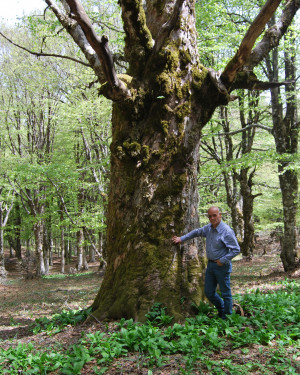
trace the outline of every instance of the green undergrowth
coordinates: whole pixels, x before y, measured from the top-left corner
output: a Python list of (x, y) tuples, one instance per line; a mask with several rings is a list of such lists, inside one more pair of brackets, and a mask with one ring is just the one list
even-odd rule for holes
[(44, 317), (36, 319), (35, 322), (31, 325), (31, 329), (34, 334), (44, 331), (51, 335), (61, 332), (65, 327), (79, 324), (85, 321), (90, 313), (91, 312), (91, 308), (84, 310), (64, 310), (59, 314), (54, 314), (51, 319)]
[[(287, 280), (273, 285), (275, 290), (264, 293), (258, 290), (242, 295), (237, 295), (233, 298), (242, 308), (245, 316), (235, 313), (225, 321), (215, 318), (215, 312), (211, 307), (203, 303), (199, 306), (199, 314), (194, 318), (187, 318), (184, 324), (170, 324), (172, 318), (166, 314), (165, 308), (157, 303), (147, 315), (148, 321), (143, 324), (123, 319), (109, 331), (84, 334), (79, 342), (66, 350), (58, 347), (44, 352), (35, 349), (33, 344), (20, 344), (16, 347), (0, 351), (0, 374), (46, 374), (52, 372), (59, 374), (84, 374), (87, 367), (96, 374), (105, 374), (114, 360), (129, 356), (136, 356), (143, 367), (148, 368), (148, 375), (156, 372), (159, 367), (167, 365), (175, 355), (179, 370), (184, 374), (207, 372), (214, 374), (247, 374), (251, 373), (278, 374), (298, 374), (299, 370), (297, 357), (300, 347), (300, 314), (299, 281)], [(43, 330), (56, 332), (58, 327), (63, 330), (66, 324), (78, 324), (76, 315), (67, 317), (64, 311), (60, 318), (56, 315), (47, 321), (36, 321), (37, 331)]]

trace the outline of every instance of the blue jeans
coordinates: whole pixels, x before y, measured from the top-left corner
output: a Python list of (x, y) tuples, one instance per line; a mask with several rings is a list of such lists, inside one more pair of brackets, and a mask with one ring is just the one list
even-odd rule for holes
[[(225, 264), (222, 266), (218, 266), (216, 263), (209, 261), (207, 267), (205, 275), (205, 293), (210, 302), (217, 308), (220, 317), (225, 318), (225, 315), (232, 314), (232, 296), (230, 286), (230, 274), (232, 270), (232, 264)], [(218, 283), (220, 288), (222, 299), (216, 292), (217, 285)]]

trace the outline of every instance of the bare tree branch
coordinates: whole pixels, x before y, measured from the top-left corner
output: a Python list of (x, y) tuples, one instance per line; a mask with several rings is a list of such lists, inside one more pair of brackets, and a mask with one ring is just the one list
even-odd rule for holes
[[(1, 223), (1, 221), (0, 220), (0, 225), (3, 229), (6, 225), (9, 217), (9, 215), (12, 209), (14, 204), (14, 200), (13, 199), (9, 208), (7, 208), (7, 204), (5, 208), (2, 207), (4, 201), (0, 201), (0, 210), (2, 213), (1, 217), (3, 217), (3, 213), (6, 209), (6, 213), (4, 218)], [(12, 194), (12, 199), (16, 193), (14, 187), (12, 187), (12, 189), (8, 194), (8, 199), (11, 192)], [(0, 187), (0, 195), (2, 194), (3, 188), (4, 187)]]
[(229, 132), (219, 133), (207, 134), (203, 134), (203, 136), (209, 136), (207, 135), (216, 136), (234, 135), (248, 130), (252, 128), (260, 128), (269, 132), (270, 133), (272, 133), (273, 129), (273, 128), (260, 124), (250, 124), (243, 128), (235, 131)]
[(7, 209), (5, 217), (3, 221), (2, 226), (5, 227), (7, 223), (9, 216), (10, 213), (13, 207), (14, 203), (14, 202), (13, 200), (9, 208)]
[(234, 80), (237, 74), (243, 67), (250, 55), (253, 47), (256, 40), (262, 32), (266, 24), (275, 12), (277, 8), (281, 2), (281, 0), (268, 0), (256, 18), (251, 25), (242, 41), (240, 46), (236, 54), (230, 61), (225, 68), (221, 75), (221, 79), (226, 86), (230, 86)]
[(92, 66), (80, 60), (67, 56), (57, 54), (38, 52), (32, 51), (14, 42), (6, 36), (1, 32), (0, 31), (0, 35), (4, 38), (10, 43), (15, 46), (29, 53), (38, 57), (54, 57), (58, 58), (67, 59), (81, 64), (90, 68), (92, 68)]
[(295, 82), (295, 81), (272, 82), (268, 82), (260, 81), (252, 71), (244, 71), (237, 73), (236, 77), (230, 88), (230, 92), (236, 89), (261, 90), (267, 90), (272, 88), (279, 87), (284, 85), (288, 85)]
[(105, 77), (109, 84), (112, 90), (112, 100), (120, 100), (125, 98), (130, 97), (130, 93), (127, 89), (125, 85), (117, 76), (114, 66), (112, 55), (109, 49), (108, 44), (108, 39), (105, 35), (99, 38), (94, 29), (81, 3), (77, 0), (66, 0), (71, 12), (70, 17), (78, 22), (86, 38), (90, 45), (96, 53), (98, 57), (101, 62)]
[(245, 65), (247, 69), (251, 70), (260, 63), (263, 59), (272, 49), (278, 45), (282, 37), (292, 22), (294, 17), (300, 6), (300, 0), (289, 0), (286, 4), (283, 11), (281, 16), (277, 23), (268, 29), (262, 39), (252, 51), (250, 56)]
[(86, 37), (81, 28), (77, 23), (77, 22), (61, 11), (54, 2), (53, 0), (44, 0), (48, 5), (66, 31), (67, 31), (84, 54), (86, 58), (89, 62), (95, 73), (99, 79), (100, 82), (103, 83), (106, 81), (100, 61), (97, 55), (88, 42)]
[[(16, 181), (15, 182), (18, 186), (20, 190), (20, 195), (19, 193), (22, 203), (22, 204), (24, 208), (28, 215), (30, 212), (26, 206), (24, 200), (24, 195), (28, 201), (32, 201), (33, 203), (31, 196), (28, 195), (26, 191), (21, 188), (20, 184)], [(12, 187), (15, 192), (15, 187), (14, 185), (8, 176), (7, 177), (9, 183)]]

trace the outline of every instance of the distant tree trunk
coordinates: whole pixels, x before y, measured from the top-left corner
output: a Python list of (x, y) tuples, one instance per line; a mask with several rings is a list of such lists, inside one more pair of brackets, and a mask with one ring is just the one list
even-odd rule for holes
[[(61, 243), (60, 247), (61, 251), (61, 273), (65, 274), (65, 263), (66, 255), (67, 255), (65, 251), (65, 228), (63, 225), (61, 228)], [(64, 208), (61, 202), (60, 203), (60, 219), (62, 223), (64, 219)]]
[[(241, 210), (239, 206), (240, 198), (239, 188), (238, 183), (238, 176), (236, 170), (231, 170), (233, 171), (223, 173), (224, 180), (227, 200), (227, 204), (230, 209), (231, 213), (232, 227), (236, 235), (239, 242), (241, 243), (244, 235), (244, 223)], [(234, 150), (233, 139), (230, 134), (230, 126), (231, 122), (228, 118), (228, 111), (227, 107), (221, 106), (220, 109), (220, 117), (223, 130), (225, 134), (224, 139), (225, 146), (224, 149), (225, 154), (224, 159), (229, 162), (235, 159), (234, 154)]]
[(255, 196), (252, 193), (252, 179), (251, 174), (248, 178), (248, 169), (242, 169), (239, 176), (240, 184), (240, 191), (243, 198), (243, 208), (242, 208), (244, 227), (244, 233), (243, 240), (241, 244), (241, 251), (243, 256), (251, 259), (253, 255), (253, 251), (255, 246), (254, 235), (253, 207), (254, 200)]
[(48, 275), (49, 273), (49, 262), (50, 252), (49, 243), (48, 232), (47, 219), (43, 226), (43, 252), (45, 271), (45, 275)]
[[(255, 247), (255, 239), (254, 241), (255, 234), (253, 214), (254, 203), (254, 199), (261, 194), (254, 195), (252, 191), (254, 183), (253, 180), (256, 167), (250, 168), (242, 166), (238, 174), (238, 178), (240, 183), (240, 195), (243, 203), (242, 208), (244, 228), (243, 229), (244, 236), (241, 245), (242, 256), (252, 259), (253, 251)], [(241, 90), (239, 98), (239, 111), (241, 127), (243, 130), (242, 134), (241, 151), (242, 156), (249, 154), (252, 152), (253, 143), (256, 132), (256, 127), (246, 130), (248, 125), (254, 125), (260, 122), (261, 111), (259, 109), (259, 93), (256, 91), (252, 91), (248, 90), (245, 94), (245, 90)]]
[(43, 225), (41, 221), (37, 220), (34, 224), (35, 248), (36, 264), (36, 276), (41, 276), (46, 274), (43, 252)]
[(30, 254), (30, 246), (31, 248), (30, 243), (30, 239), (27, 239), (26, 242), (26, 256), (27, 258)]
[[(6, 226), (8, 219), (10, 213), (13, 207), (13, 201), (8, 209), (7, 205), (2, 201), (0, 201), (0, 279), (3, 278), (3, 280), (6, 276), (5, 264), (4, 257), (4, 227)], [(0, 187), (0, 195), (1, 195), (3, 191), (3, 187)]]
[(53, 266), (53, 253), (54, 245), (52, 229), (51, 224), (47, 232), (48, 237), (48, 241), (49, 257), (49, 266)]
[(104, 255), (103, 256), (105, 259), (106, 257), (106, 255), (104, 251), (103, 242), (103, 233), (104, 232), (100, 231), (98, 233), (98, 243), (99, 253)]
[(60, 246), (61, 250), (61, 273), (65, 273), (65, 242), (64, 233), (64, 229), (62, 226), (61, 231), (61, 248)]
[(20, 260), (22, 259), (21, 244), (21, 230), (22, 220), (20, 207), (20, 203), (19, 199), (16, 199), (15, 208), (16, 219), (15, 220), (15, 231), (14, 229), (16, 247), (15, 249), (16, 253), (16, 257)]
[(53, 266), (53, 248), (55, 251), (55, 247), (53, 242), (52, 233), (51, 234), (50, 240), (49, 255), (49, 265), (52, 266)]
[(237, 184), (237, 180), (233, 172), (230, 176), (226, 175), (224, 178), (226, 192), (227, 202), (228, 207), (230, 208), (232, 224), (232, 228), (234, 231), (239, 242), (241, 244), (244, 234), (244, 226), (243, 215), (241, 210), (239, 206), (239, 202), (240, 202)]
[[(70, 239), (70, 228), (69, 226), (68, 235), (68, 236), (66, 240), (65, 241), (65, 248), (66, 258), (66, 262), (68, 265), (71, 261), (72, 257), (72, 245)], [(75, 248), (76, 250), (76, 247)]]
[[(279, 179), (282, 196), (284, 229), (283, 236), (281, 242), (281, 258), (283, 265), (285, 271), (293, 270), (296, 266), (296, 235), (297, 231), (296, 224), (296, 218), (298, 206), (298, 178), (297, 171), (292, 168), (291, 162), (287, 159), (286, 155), (296, 155), (298, 147), (299, 123), (297, 119), (296, 76), (295, 50), (293, 44), (286, 45), (284, 65), (286, 80), (292, 80), (290, 84), (286, 86), (286, 112), (284, 116), (283, 110), (282, 97), (279, 88), (271, 88), (271, 97), (273, 128), (273, 133), (275, 141), (277, 154), (284, 156), (278, 158), (278, 165)], [(269, 78), (272, 82), (278, 79), (279, 71), (278, 62), (279, 58), (277, 48), (272, 52), (272, 61), (267, 59), (267, 65)]]
[(2, 206), (3, 204), (4, 203), (0, 202), (0, 282), (1, 280), (6, 278), (6, 274), (4, 258), (4, 247), (3, 220), (3, 210)]
[(82, 229), (79, 229), (76, 234), (76, 238), (77, 260), (77, 270), (80, 271), (83, 267), (83, 258), (84, 254), (83, 243), (84, 238), (83, 231)]
[(80, 228), (77, 232), (76, 243), (77, 241), (77, 267), (76, 267), (78, 271), (82, 270), (87, 270), (88, 268), (88, 264), (87, 262), (85, 249), (84, 242), (84, 232), (82, 228)]
[(89, 249), (89, 262), (94, 263), (95, 261), (95, 252), (92, 246), (90, 246)]

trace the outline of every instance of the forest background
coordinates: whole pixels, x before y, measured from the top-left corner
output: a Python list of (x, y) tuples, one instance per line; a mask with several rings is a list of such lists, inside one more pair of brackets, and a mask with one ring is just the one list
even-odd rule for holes
[[(62, 273), (66, 262), (72, 253), (78, 256), (77, 269), (88, 268), (86, 258), (93, 260), (96, 255), (103, 261), (103, 248), (108, 185), (110, 177), (111, 103), (98, 93), (94, 76), (83, 61), (81, 53), (61, 30), (53, 15), (48, 11), (45, 15), (37, 14), (22, 18), (16, 26), (3, 23), (1, 27), (1, 206), (1, 239), (21, 260), (21, 244), (27, 246), (27, 255), (34, 246), (38, 258), (36, 274), (48, 274), (53, 250), (62, 252)], [(198, 177), (200, 224), (206, 224), (206, 209), (213, 204), (222, 207), (224, 219), (233, 226), (242, 246), (243, 255), (251, 258), (255, 237), (263, 233), (282, 232), (287, 219), (284, 215), (279, 176), (290, 173), (294, 176), (293, 191), (288, 193), (293, 201), (293, 216), (291, 225), (295, 227), (298, 199), (297, 172), (299, 167), (297, 106), (299, 101), (296, 93), (297, 69), (299, 62), (299, 30), (297, 18), (282, 42), (257, 70), (258, 79), (295, 82), (280, 88), (276, 109), (271, 91), (239, 90), (235, 100), (217, 110), (209, 123), (203, 130)], [(259, 9), (260, 3), (255, 7), (237, 2), (206, 2), (205, 6), (200, 2), (196, 2), (197, 26), (201, 31), (198, 46), (203, 62), (218, 71), (224, 68), (228, 59), (238, 47), (241, 39)], [(118, 71), (122, 73), (126, 66), (121, 54), (124, 42), (119, 9), (113, 2), (101, 3), (87, 2), (87, 11), (100, 32), (108, 35)], [(275, 116), (284, 122), (292, 105), (294, 113), (294, 124), (290, 130), (290, 147), (282, 151), (276, 145)], [(290, 245), (295, 255), (296, 243)], [(5, 274), (1, 255), (2, 274)], [(3, 255), (3, 244), (0, 248)]]

